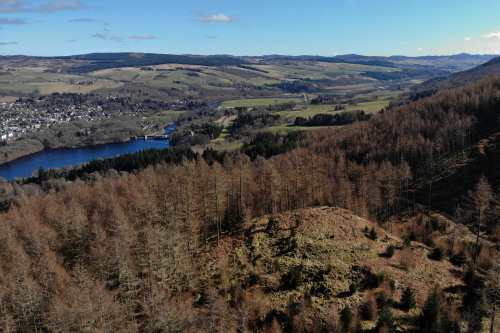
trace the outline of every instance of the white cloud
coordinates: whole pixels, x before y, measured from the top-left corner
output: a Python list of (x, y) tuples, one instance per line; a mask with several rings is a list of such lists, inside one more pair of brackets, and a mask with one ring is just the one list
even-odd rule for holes
[(473, 38), (471, 37), (465, 37), (464, 39), (465, 41), (469, 41)]
[(102, 34), (98, 33), (95, 34), (90, 37), (102, 39), (105, 39), (106, 37), (106, 36)]
[(494, 32), (484, 35), (481, 36), (484, 38), (491, 38), (500, 39), (500, 32)]
[(70, 20), (67, 22), (95, 22), (95, 20), (94, 19), (86, 18), (78, 18), (76, 19)]
[(71, 10), (85, 8), (85, 6), (80, 1), (76, 0), (71, 0), (51, 1), (43, 5), (36, 7), (31, 6), (30, 1), (24, 0), (0, 0), (0, 13), (28, 12), (50, 12), (58, 10)]
[(134, 36), (130, 36), (129, 39), (142, 40), (154, 39), (155, 38), (151, 35), (143, 35), (139, 36), (133, 35)]
[(4, 13), (21, 12), (33, 11), (33, 9), (23, 7), (24, 5), (29, 4), (28, 1), (20, 0), (0, 0), (0, 12)]
[(14, 19), (0, 18), (0, 24), (18, 25), (27, 24), (27, 22), (25, 20), (21, 19)]
[(419, 51), (423, 51), (423, 49), (421, 48), (416, 49)]
[(40, 9), (45, 12), (48, 12), (56, 10), (71, 10), (83, 8), (85, 7), (80, 1), (74, 0), (67, 0), (63, 1), (54, 1), (47, 3), (49, 4), (42, 5)]
[(198, 11), (197, 16), (198, 16), (194, 21), (206, 23), (213, 22), (233, 22), (237, 20), (237, 18), (235, 17), (230, 17), (224, 14), (216, 14), (208, 16)]

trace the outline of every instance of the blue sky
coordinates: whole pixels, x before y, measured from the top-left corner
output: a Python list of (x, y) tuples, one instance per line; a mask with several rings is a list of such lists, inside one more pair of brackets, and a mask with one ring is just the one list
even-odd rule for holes
[(97, 52), (143, 52), (185, 54), (209, 54), (262, 55), (271, 54), (332, 56), (337, 54), (390, 55), (441, 55), (465, 52), (475, 54), (500, 54), (500, 0), (312, 0), (308, 1), (260, 0), (212, 0), (144, 0), (140, 1), (122, 0), (0, 0), (0, 55), (20, 54), (45, 56), (58, 55), (70, 55)]

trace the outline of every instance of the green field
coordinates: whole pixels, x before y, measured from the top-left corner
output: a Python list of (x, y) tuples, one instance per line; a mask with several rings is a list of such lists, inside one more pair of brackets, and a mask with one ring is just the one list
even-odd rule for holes
[(231, 134), (228, 129), (229, 128), (225, 127), (220, 136), (216, 139), (215, 139), (211, 141), (215, 143), (220, 142), (224, 142), (226, 138), (227, 137)]
[(373, 101), (362, 103), (360, 103), (355, 106), (347, 108), (349, 109), (347, 110), (361, 110), (365, 112), (370, 114), (379, 112), (382, 108), (384, 108), (388, 106), (390, 102), (390, 100), (375, 100), (377, 101)]
[(225, 147), (222, 147), (214, 148), (214, 150), (219, 151), (232, 151), (240, 148), (244, 145), (241, 142), (239, 143)]
[(350, 111), (361, 110), (369, 114), (377, 113), (383, 108), (387, 107), (389, 104), (389, 100), (379, 100), (375, 101), (360, 103), (354, 106), (349, 106), (345, 105), (346, 109), (342, 110), (335, 111), (335, 105), (326, 104), (324, 105), (312, 105), (302, 106), (305, 108), (303, 110), (293, 111), (283, 111), (277, 112), (281, 117), (285, 119), (289, 122), (294, 122), (296, 117), (303, 117), (305, 118), (312, 117), (317, 114), (331, 114)]
[(145, 120), (149, 120), (153, 121), (165, 120), (174, 119), (186, 112), (184, 111), (179, 111), (167, 110), (169, 111), (164, 111), (158, 114), (151, 116), (145, 118)]
[(274, 133), (279, 132), (279, 133), (290, 132), (299, 130), (302, 131), (306, 131), (322, 129), (329, 128), (339, 128), (343, 126), (297, 126), (293, 125), (281, 124), (281, 125), (265, 128), (265, 130), (270, 131)]
[(276, 105), (291, 102), (299, 103), (303, 102), (303, 98), (261, 98), (259, 99), (248, 99), (234, 100), (226, 101), (221, 104), (222, 107), (252, 107), (261, 106)]

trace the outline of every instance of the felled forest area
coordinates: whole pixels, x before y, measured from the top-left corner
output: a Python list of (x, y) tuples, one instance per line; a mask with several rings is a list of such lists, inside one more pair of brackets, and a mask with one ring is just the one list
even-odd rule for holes
[[(0, 330), (7, 332), (168, 332), (199, 331), (388, 332), (479, 332), (492, 323), (500, 295), (498, 243), (500, 236), (498, 196), (499, 192), (498, 139), (500, 108), (500, 77), (492, 77), (408, 104), (341, 128), (304, 133), (296, 148), (268, 159), (236, 152), (205, 161), (201, 156), (147, 167), (141, 171), (96, 175), (87, 182), (78, 181), (47, 191), (16, 197), (8, 211), (0, 216)], [(455, 189), (448, 186), (460, 179)]]

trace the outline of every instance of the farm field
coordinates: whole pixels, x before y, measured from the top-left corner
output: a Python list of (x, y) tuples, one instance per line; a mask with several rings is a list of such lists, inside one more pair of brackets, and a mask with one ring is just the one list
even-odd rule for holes
[(352, 76), (357, 76), (368, 71), (383, 72), (394, 72), (400, 70), (396, 68), (377, 66), (372, 66), (353, 64), (347, 64), (319, 62), (309, 62), (306, 64), (297, 61), (278, 65), (251, 65), (254, 67), (268, 72), (266, 75), (272, 78), (283, 80), (295, 78), (307, 78), (315, 80), (346, 78)]
[(276, 105), (291, 102), (299, 103), (303, 102), (303, 98), (262, 98), (258, 99), (250, 99), (232, 100), (221, 103), (222, 107), (254, 107), (261, 106)]
[(339, 128), (343, 126), (298, 126), (285, 124), (281, 124), (281, 125), (269, 127), (264, 130), (270, 131), (274, 133), (278, 132), (281, 133), (285, 133), (291, 131), (307, 131), (323, 129), (330, 128)]
[(206, 66), (195, 66), (170, 64), (168, 65), (148, 66), (152, 70), (145, 70), (135, 67), (129, 67), (101, 70), (90, 73), (91, 77), (120, 81), (135, 82), (149, 85), (156, 88), (185, 88), (191, 86), (201, 86), (205, 89), (218, 89), (222, 87), (234, 85), (239, 83), (260, 86), (267, 84), (279, 83), (279, 81), (261, 76), (253, 71), (233, 67), (221, 68), (214, 68)]
[[(84, 76), (68, 74), (45, 72), (48, 68), (42, 67), (30, 67), (16, 68), (4, 67), (5, 73), (10, 73), (5, 75), (0, 75), (0, 96), (2, 96), (1, 91), (29, 94), (31, 93), (50, 94), (55, 92), (62, 93), (88, 93), (95, 90), (102, 89), (111, 89), (119, 87), (124, 84), (104, 79), (94, 80)], [(89, 80), (93, 84), (86, 84)]]

